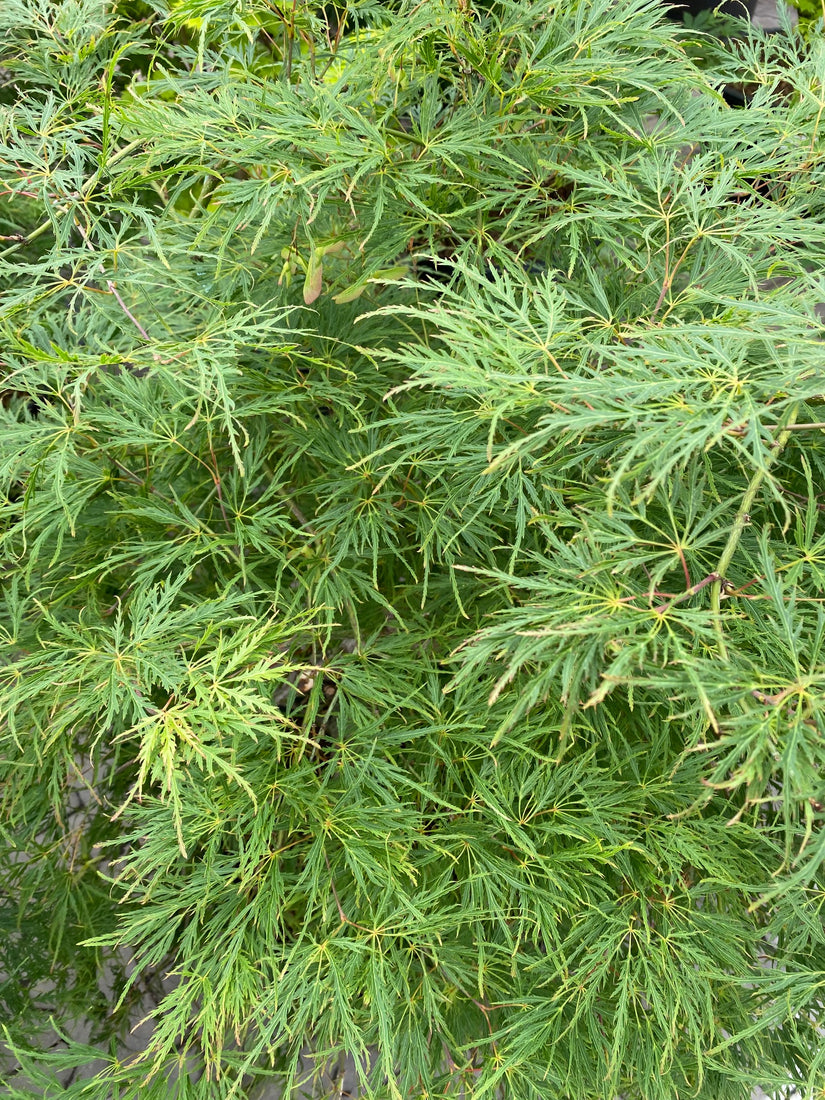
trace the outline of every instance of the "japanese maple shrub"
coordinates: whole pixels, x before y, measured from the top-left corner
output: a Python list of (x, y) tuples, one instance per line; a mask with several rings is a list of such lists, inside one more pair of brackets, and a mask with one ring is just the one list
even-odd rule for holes
[[(743, 1100), (753, 1086), (825, 1096), (825, 831), (825, 428), (822, 322), (825, 192), (825, 49), (817, 34), (712, 43), (669, 21), (651, 0), (346, 0), (322, 5), (301, 0), (5, 0), (0, 7), (0, 847), (0, 1008), (5, 1096), (154, 1099), (341, 1094), (346, 1056), (364, 1097), (500, 1097), (506, 1100)], [(719, 91), (725, 80), (746, 89), (746, 107), (733, 110)]]

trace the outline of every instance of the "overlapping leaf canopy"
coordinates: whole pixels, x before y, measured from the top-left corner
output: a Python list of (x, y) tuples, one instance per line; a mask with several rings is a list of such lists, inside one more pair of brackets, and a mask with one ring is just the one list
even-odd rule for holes
[[(6, 0), (0, 10), (0, 280), (0, 547), (4, 608), (0, 620), (0, 963), (8, 1096), (244, 1097), (270, 1079), (324, 1091), (340, 1052), (355, 1056), (364, 1096), (739, 1100), (753, 1084), (823, 1086), (825, 556), (822, 338), (825, 54), (821, 37), (687, 42), (653, 3), (434, 0), (318, 5), (260, 0), (137, 2)], [(718, 93), (723, 78), (744, 83), (749, 106), (733, 111)], [(130, 1053), (127, 1030), (145, 1016), (143, 1050)]]

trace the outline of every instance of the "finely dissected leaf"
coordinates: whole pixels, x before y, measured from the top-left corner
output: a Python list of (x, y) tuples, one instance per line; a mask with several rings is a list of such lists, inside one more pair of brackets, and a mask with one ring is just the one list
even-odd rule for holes
[[(823, 1080), (825, 520), (823, 339), (823, 37), (677, 25), (655, 3), (357, 0), (338, 6), (258, 0), (8, 0), (0, 6), (0, 686), (0, 1075), (9, 1097), (225, 1098), (276, 1094), (584, 1100), (739, 1100), (753, 1085), (817, 1096)], [(732, 110), (719, 90), (737, 85), (746, 105)]]

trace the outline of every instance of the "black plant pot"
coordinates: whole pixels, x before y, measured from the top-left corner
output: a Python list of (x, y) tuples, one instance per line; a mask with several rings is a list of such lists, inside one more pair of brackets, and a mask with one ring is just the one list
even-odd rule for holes
[(724, 0), (720, 4), (719, 0), (663, 0), (669, 9), (668, 16), (674, 19), (680, 19), (685, 12), (695, 16), (701, 12), (717, 10), (722, 14), (750, 19), (756, 6), (756, 0)]

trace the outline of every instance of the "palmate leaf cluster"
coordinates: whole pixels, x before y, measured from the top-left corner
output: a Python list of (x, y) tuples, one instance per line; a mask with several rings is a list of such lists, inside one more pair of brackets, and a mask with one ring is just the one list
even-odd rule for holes
[[(753, 1085), (824, 1095), (825, 871), (825, 530), (822, 349), (825, 56), (822, 39), (751, 38), (702, 50), (647, 0), (283, 3), (273, 0), (106, 4), (98, 0), (5, 0), (0, 9), (1, 505), (0, 1006), (4, 1019), (6, 1096), (251, 1097), (267, 1086), (325, 1093), (342, 1052), (355, 1059), (361, 1094), (374, 1097), (742, 1098)], [(748, 106), (733, 111), (718, 91), (723, 78), (747, 88)]]

